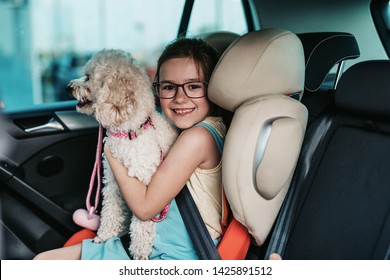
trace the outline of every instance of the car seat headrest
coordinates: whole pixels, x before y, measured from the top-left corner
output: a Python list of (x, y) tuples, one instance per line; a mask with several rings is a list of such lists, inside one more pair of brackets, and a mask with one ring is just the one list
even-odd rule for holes
[(232, 32), (224, 31), (220, 31), (218, 32), (212, 32), (200, 34), (198, 37), (202, 39), (210, 45), (214, 47), (221, 56), (223, 53), (233, 41), (240, 37), (240, 35)]
[(370, 61), (365, 61), (355, 64), (346, 70), (346, 72), (342, 75), (335, 93), (335, 102), (336, 106), (339, 110), (366, 116), (379, 117), (390, 117), (390, 84), (389, 80), (390, 74), (390, 60), (372, 60)]
[(301, 94), (304, 86), (304, 55), (301, 42), (296, 35), (289, 31), (272, 28), (247, 33), (236, 40), (226, 49), (219, 62), (216, 66), (209, 82), (208, 93), (209, 99), (226, 110), (233, 111), (244, 102), (252, 98), (267, 95), (287, 95), (297, 93)]
[(343, 60), (353, 59), (360, 56), (360, 51), (356, 39), (352, 34), (343, 32), (315, 32), (311, 33), (305, 33), (297, 34), (303, 45), (306, 62), (305, 87), (306, 91), (313, 92), (319, 89), (319, 88), (333, 67)]

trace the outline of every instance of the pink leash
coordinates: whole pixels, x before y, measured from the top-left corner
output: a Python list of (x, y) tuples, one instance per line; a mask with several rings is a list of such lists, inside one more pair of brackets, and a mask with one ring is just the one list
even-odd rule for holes
[[(101, 166), (102, 140), (102, 136), (103, 132), (102, 126), (99, 125), (99, 129), (98, 144), (97, 146), (95, 162), (90, 182), (89, 188), (86, 200), (86, 204), (87, 210), (83, 209), (79, 209), (74, 212), (72, 217), (75, 223), (81, 227), (95, 231), (98, 229), (100, 222), (100, 216), (96, 212), (99, 203), (99, 199), (101, 186), (100, 172)], [(90, 200), (96, 177), (98, 178), (98, 182), (95, 197), (95, 204), (93, 205), (90, 204)]]
[[(101, 186), (101, 178), (100, 174), (101, 166), (102, 144), (102, 138), (103, 130), (101, 125), (99, 125), (99, 130), (97, 147), (94, 166), (90, 181), (89, 189), (86, 200), (86, 205), (90, 216), (95, 213), (99, 203), (100, 194)], [(90, 200), (96, 177), (97, 177), (97, 188), (95, 196), (95, 204), (93, 205), (90, 204)]]
[[(95, 213), (99, 203), (100, 194), (101, 186), (101, 178), (100, 174), (101, 166), (101, 160), (103, 137), (103, 130), (101, 125), (99, 125), (98, 143), (97, 146), (93, 171), (91, 176), (89, 188), (86, 200), (86, 204), (88, 212), (88, 217), (91, 218), (94, 213)], [(166, 218), (170, 207), (169, 203), (162, 211), (159, 215), (151, 219), (155, 222), (159, 222)], [(91, 206), (90, 202), (91, 198), (96, 176), (98, 181), (97, 184), (97, 188), (95, 196), (95, 204)], [(153, 124), (149, 120), (144, 128), (146, 129)], [(136, 135), (134, 131), (130, 136), (130, 139), (135, 139)], [(124, 137), (119, 134), (112, 134), (117, 137), (122, 138)], [(160, 159), (163, 160), (163, 156), (161, 151)]]

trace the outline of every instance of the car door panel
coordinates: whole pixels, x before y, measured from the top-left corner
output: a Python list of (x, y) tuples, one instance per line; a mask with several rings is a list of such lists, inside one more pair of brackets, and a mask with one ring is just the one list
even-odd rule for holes
[(71, 234), (79, 229), (72, 220), (72, 213), (76, 209), (85, 207), (85, 199), (94, 162), (97, 139), (98, 125), (94, 118), (77, 113), (73, 106), (66, 108), (55, 108), (43, 110), (37, 112), (8, 114), (4, 116), (6, 130), (12, 140), (10, 155), (1, 155), (0, 174), (0, 179), (2, 211), (2, 226), (4, 234), (4, 242), (8, 243), (6, 247), (13, 249), (5, 252), (5, 258), (16, 259), (31, 259), (37, 252), (61, 246)]

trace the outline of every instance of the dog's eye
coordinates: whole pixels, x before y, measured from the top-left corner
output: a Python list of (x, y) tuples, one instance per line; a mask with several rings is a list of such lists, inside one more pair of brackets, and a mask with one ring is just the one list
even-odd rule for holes
[(89, 77), (88, 73), (85, 77), (86, 77), (85, 80), (86, 81), (88, 81), (90, 77)]

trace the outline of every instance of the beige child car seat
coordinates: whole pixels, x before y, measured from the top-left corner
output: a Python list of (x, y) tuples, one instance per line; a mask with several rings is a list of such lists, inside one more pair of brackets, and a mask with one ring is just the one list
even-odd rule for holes
[(219, 31), (215, 32), (212, 32), (200, 34), (198, 37), (202, 39), (210, 45), (213, 46), (220, 55), (226, 50), (233, 41), (240, 37), (240, 35), (239, 34), (227, 31)]
[(285, 30), (271, 28), (248, 33), (235, 40), (225, 51), (215, 69), (209, 83), (208, 93), (210, 100), (222, 107), (234, 113), (233, 118), (226, 136), (222, 160), (222, 170), (225, 193), (233, 214), (236, 219), (247, 228), (257, 245), (263, 244), (273, 225), (290, 184), (300, 151), (307, 123), (307, 109), (297, 100), (289, 96), (296, 94), (299, 100), (304, 88), (305, 64), (303, 48), (300, 39), (294, 34)]

